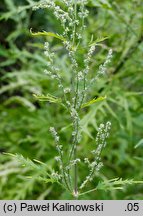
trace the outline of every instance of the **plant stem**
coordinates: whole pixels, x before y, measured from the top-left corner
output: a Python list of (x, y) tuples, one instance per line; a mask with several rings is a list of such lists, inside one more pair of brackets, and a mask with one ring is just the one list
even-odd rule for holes
[(64, 167), (63, 158), (62, 154), (60, 153), (61, 160), (62, 164), (62, 168), (63, 178), (65, 182), (67, 188), (71, 193), (71, 189), (69, 185), (65, 174), (66, 172)]
[[(77, 185), (78, 181), (77, 183), (78, 174), (78, 170), (77, 163), (74, 165), (74, 190), (75, 198), (77, 198), (78, 192), (78, 183)], [(74, 158), (76, 161), (77, 149), (77, 145), (75, 145), (74, 154)]]
[[(74, 168), (74, 196), (76, 200), (78, 197), (78, 167), (77, 163), (75, 163)], [(75, 38), (76, 40), (76, 26), (77, 10), (77, 0), (74, 0), (74, 21), (75, 19), (73, 34), (73, 46), (74, 46), (76, 42)], [(74, 156), (74, 160), (76, 160), (77, 156), (77, 146), (78, 140), (77, 142), (78, 136), (78, 128), (79, 126), (78, 121), (77, 119), (76, 134), (75, 139), (73, 143)], [(75, 92), (76, 96), (75, 94), (75, 100), (74, 107), (76, 110), (78, 98), (78, 75), (77, 73), (76, 82), (77, 80)]]
[[(76, 21), (77, 15), (77, 0), (75, 0), (74, 3), (74, 21)], [(73, 47), (75, 45), (76, 33), (76, 22), (74, 23), (73, 32)]]

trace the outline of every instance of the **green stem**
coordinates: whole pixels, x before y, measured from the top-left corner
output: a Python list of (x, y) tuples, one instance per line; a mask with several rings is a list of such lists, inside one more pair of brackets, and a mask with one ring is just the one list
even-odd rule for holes
[(84, 72), (84, 79), (83, 83), (84, 81), (83, 86), (83, 90), (82, 97), (79, 108), (80, 110), (83, 103), (85, 96), (86, 82), (86, 76)]
[(95, 189), (92, 189), (88, 191), (81, 193), (78, 195), (80, 196), (90, 193), (97, 190), (97, 188), (93, 188)]
[[(78, 173), (78, 171), (77, 162), (74, 166), (74, 193), (76, 198), (78, 194), (78, 183), (77, 185), (78, 181), (77, 183)], [(77, 147), (75, 144), (74, 154), (74, 158), (76, 161), (77, 153)]]
[[(77, 0), (75, 0), (74, 3), (74, 21), (76, 21), (77, 15)], [(74, 23), (73, 32), (73, 48), (75, 44), (76, 32), (76, 23)]]
[(69, 185), (65, 174), (66, 172), (65, 167), (64, 169), (63, 155), (62, 156), (61, 152), (59, 152), (59, 155), (61, 159), (62, 170), (63, 176), (64, 181), (68, 190), (71, 192), (71, 189)]

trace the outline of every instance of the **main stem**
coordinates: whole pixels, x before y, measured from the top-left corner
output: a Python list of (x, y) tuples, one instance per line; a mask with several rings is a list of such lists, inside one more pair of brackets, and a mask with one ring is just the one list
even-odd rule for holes
[[(75, 163), (74, 168), (74, 195), (75, 199), (78, 199), (78, 168), (77, 163)], [(78, 159), (77, 158), (77, 146), (78, 130), (78, 121), (77, 123), (77, 127), (76, 129), (77, 131), (75, 139), (74, 148), (74, 160)], [(77, 15), (77, 0), (75, 0), (74, 3), (74, 18), (76, 21)], [(75, 109), (76, 109), (78, 97), (78, 80), (77, 78), (76, 94), (75, 103), (74, 105)], [(73, 39), (73, 43), (75, 46), (76, 40), (75, 42), (76, 36), (76, 23), (74, 23)], [(77, 76), (78, 78), (78, 73)]]
[[(74, 166), (74, 196), (77, 200), (78, 196), (78, 180), (77, 182), (78, 176), (78, 168), (76, 163)], [(74, 154), (74, 159), (76, 159), (77, 151), (77, 145), (75, 145)]]

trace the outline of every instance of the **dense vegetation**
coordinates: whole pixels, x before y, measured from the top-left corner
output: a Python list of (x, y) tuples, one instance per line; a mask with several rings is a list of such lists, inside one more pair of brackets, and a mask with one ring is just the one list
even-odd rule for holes
[[(53, 138), (49, 132), (49, 128), (54, 125), (60, 131), (60, 135), (65, 146), (68, 142), (71, 130), (69, 123), (69, 117), (65, 109), (54, 104), (38, 101), (33, 97), (33, 93), (35, 93), (59, 95), (59, 90), (54, 80), (50, 80), (44, 72), (47, 62), (46, 56), (44, 54), (44, 41), (49, 41), (56, 55), (56, 61), (62, 68), (65, 85), (69, 82), (70, 70), (67, 53), (62, 50), (62, 46), (56, 38), (50, 37), (33, 37), (30, 32), (30, 27), (35, 32), (44, 30), (49, 32), (55, 32), (60, 34), (62, 30), (59, 23), (48, 9), (33, 11), (32, 8), (37, 1), (29, 0), (2, 0), (0, 6), (0, 26), (1, 30), (0, 37), (0, 72), (1, 76), (0, 81), (0, 99), (1, 97), (0, 109), (0, 199), (71, 199), (67, 192), (57, 185), (42, 181), (38, 178), (41, 171), (38, 167), (36, 162), (32, 163), (33, 159), (46, 163), (48, 171), (49, 170), (57, 167), (54, 157), (56, 156), (55, 144)], [(142, 73), (143, 63), (142, 59), (143, 53), (143, 5), (141, 0), (127, 0), (121, 1), (117, 0), (113, 1), (105, 0), (91, 0), (86, 6), (89, 11), (87, 22), (86, 32), (84, 36), (85, 43), (90, 40), (93, 34), (94, 39), (106, 39), (98, 43), (91, 63), (92, 73), (96, 73), (99, 67), (105, 60), (109, 49), (112, 48), (113, 52), (113, 58), (107, 70), (107, 74), (98, 81), (90, 93), (90, 98), (106, 95), (106, 100), (94, 104), (86, 108), (83, 112), (81, 118), (84, 134), (78, 153), (80, 158), (86, 157), (93, 146), (94, 146), (97, 130), (100, 123), (108, 121), (112, 122), (112, 127), (106, 148), (103, 153), (103, 160), (104, 166), (89, 187), (94, 188), (98, 181), (117, 178), (127, 179), (142, 180), (143, 176), (142, 168), (143, 162), (143, 153), (142, 149), (143, 145), (142, 131), (143, 119), (143, 89), (142, 91), (143, 79)], [(143, 184), (132, 185), (125, 186), (123, 190), (101, 190), (85, 195), (83, 199), (143, 199)], [(81, 178), (87, 174), (83, 164), (80, 168)], [(3, 153), (19, 154), (15, 157), (12, 157)], [(18, 162), (23, 160), (24, 166)], [(28, 158), (26, 162), (24, 158)]]

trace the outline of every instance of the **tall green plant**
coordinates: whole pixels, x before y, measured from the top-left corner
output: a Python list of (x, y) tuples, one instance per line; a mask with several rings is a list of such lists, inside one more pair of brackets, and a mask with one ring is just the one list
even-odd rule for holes
[[(94, 52), (97, 41), (93, 41), (93, 37), (88, 44), (84, 44), (84, 40), (83, 36), (85, 28), (85, 20), (88, 14), (88, 11), (85, 7), (87, 1), (83, 1), (60, 1), (64, 5), (59, 6), (54, 2), (44, 2), (34, 7), (34, 9), (45, 8), (51, 9), (56, 17), (60, 22), (63, 29), (63, 33), (61, 35), (49, 32), (45, 32), (33, 33), (33, 35), (45, 35), (55, 37), (61, 40), (68, 54), (71, 64), (71, 74), (70, 78), (69, 87), (65, 87), (62, 78), (60, 74), (60, 68), (55, 64), (54, 59), (55, 54), (51, 51), (49, 43), (45, 41), (45, 54), (48, 60), (48, 68), (44, 71), (51, 79), (55, 79), (58, 83), (59, 89), (61, 92), (61, 99), (51, 95), (34, 95), (37, 99), (51, 102), (52, 103), (57, 103), (64, 106), (65, 109), (69, 112), (71, 120), (71, 124), (73, 129), (69, 143), (68, 152), (65, 152), (62, 142), (55, 128), (51, 126), (50, 131), (55, 139), (56, 147), (58, 152), (58, 156), (56, 157), (59, 167), (59, 171), (52, 173), (52, 176), (71, 193), (76, 198), (80, 195), (80, 191), (83, 191), (85, 187), (88, 182), (93, 180), (94, 175), (98, 172), (103, 165), (101, 161), (101, 154), (103, 149), (106, 145), (106, 138), (108, 137), (111, 124), (112, 123), (108, 122), (100, 125), (96, 140), (96, 148), (91, 152), (94, 156), (94, 160), (90, 162), (88, 158), (84, 158), (84, 163), (86, 163), (89, 170), (89, 174), (88, 174), (83, 182), (78, 183), (78, 167), (82, 161), (78, 157), (78, 146), (81, 140), (82, 132), (82, 128), (80, 124), (80, 114), (84, 108), (100, 100), (104, 100), (106, 97), (101, 97), (97, 99), (93, 99), (89, 101), (86, 101), (86, 97), (89, 90), (92, 84), (97, 80), (100, 75), (104, 75), (106, 71), (107, 65), (109, 63), (112, 56), (112, 51), (110, 50), (106, 60), (104, 64), (100, 66), (99, 71), (89, 80), (90, 64), (91, 60)], [(78, 60), (80, 58), (82, 62)]]
[[(61, 34), (50, 32), (44, 32), (46, 31), (35, 33), (31, 32), (33, 36), (44, 36), (53, 37), (59, 40), (68, 54), (69, 59), (66, 61), (70, 61), (70, 76), (69, 85), (65, 86), (64, 80), (62, 77), (62, 72), (60, 66), (56, 63), (55, 54), (51, 46), (48, 41), (45, 42), (44, 47), (45, 51), (44, 53), (47, 59), (47, 67), (44, 72), (50, 79), (58, 85), (59, 91), (59, 97), (52, 94), (33, 94), (39, 101), (46, 101), (61, 106), (69, 113), (72, 130), (71, 135), (68, 139), (68, 143), (66, 147), (62, 145), (62, 138), (56, 128), (52, 126), (49, 129), (55, 141), (58, 156), (55, 157), (58, 166), (58, 170), (51, 170), (47, 171), (45, 164), (41, 164), (41, 162), (37, 161), (40, 165), (36, 165), (29, 160), (25, 160), (23, 157), (16, 155), (17, 158), (28, 166), (39, 171), (41, 167), (40, 179), (46, 182), (56, 182), (72, 194), (75, 199), (83, 195), (99, 189), (107, 190), (118, 189), (122, 189), (124, 184), (140, 183), (139, 181), (127, 180), (123, 180), (119, 178), (112, 179), (108, 181), (99, 182), (96, 187), (90, 190), (86, 188), (87, 184), (92, 181), (103, 165), (102, 160), (102, 152), (106, 145), (106, 141), (109, 136), (111, 125), (110, 121), (104, 124), (103, 123), (99, 126), (95, 141), (95, 147), (91, 152), (93, 160), (87, 157), (82, 160), (78, 156), (78, 150), (82, 140), (83, 129), (81, 124), (80, 117), (86, 108), (87, 107), (95, 103), (106, 99), (106, 95), (93, 99), (89, 99), (92, 86), (96, 84), (99, 80), (99, 78), (105, 74), (112, 57), (112, 51), (110, 48), (105, 62), (101, 65), (96, 73), (93, 73), (90, 68), (91, 63), (95, 50), (97, 44), (106, 38), (95, 39), (92, 35), (88, 42), (84, 40), (84, 36), (86, 29), (85, 21), (89, 11), (86, 8), (87, 0), (81, 0), (77, 1), (71, 0), (67, 1), (64, 0), (60, 1), (47, 1), (41, 2), (34, 6), (34, 10), (47, 8), (53, 11), (53, 13), (58, 20), (63, 30)], [(88, 175), (82, 180), (80, 180), (78, 168), (83, 162), (89, 171)]]

